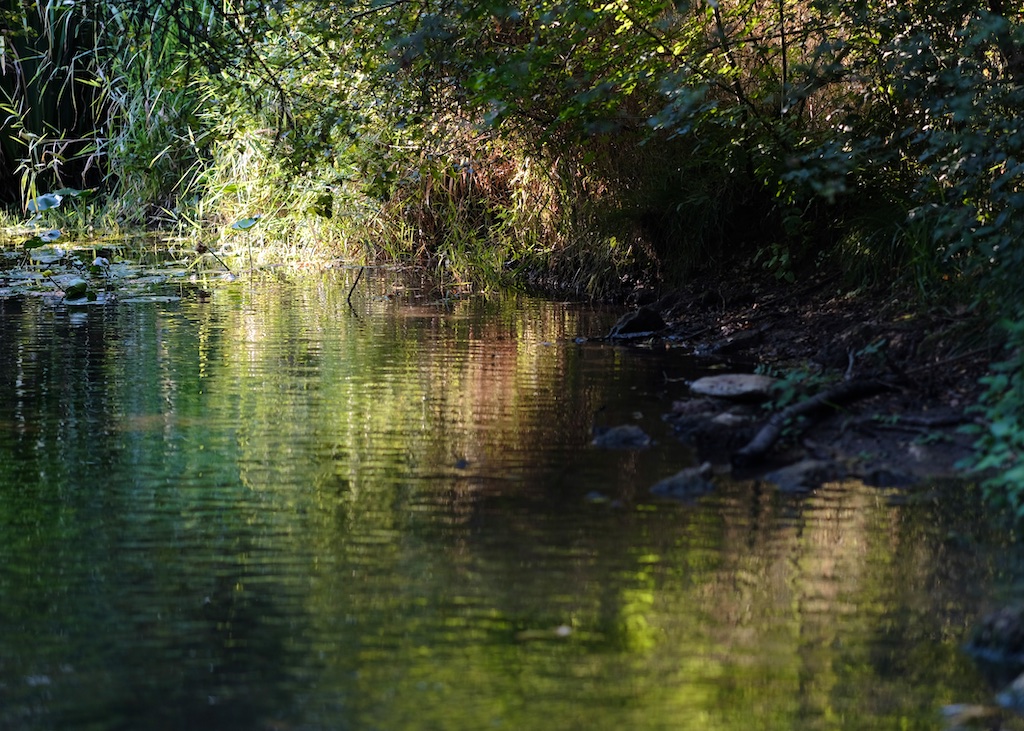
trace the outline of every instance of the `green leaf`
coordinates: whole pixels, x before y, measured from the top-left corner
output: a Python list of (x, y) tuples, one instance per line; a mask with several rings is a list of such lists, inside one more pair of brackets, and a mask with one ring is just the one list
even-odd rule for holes
[(50, 195), (61, 197), (84, 197), (89, 195), (93, 191), (89, 190), (81, 190), (70, 188), (64, 188), (54, 191), (52, 191)]
[(60, 207), (63, 195), (54, 193), (48, 193), (36, 197), (29, 201), (27, 205), (28, 212), (35, 214), (54, 208)]
[(36, 235), (22, 242), (23, 249), (29, 250), (39, 248), (45, 245), (47, 242), (43, 240), (40, 236)]
[(259, 221), (261, 217), (260, 214), (252, 217), (242, 219), (231, 225), (231, 228), (237, 230), (247, 230), (251, 228)]
[(86, 297), (88, 293), (88, 283), (83, 279), (77, 278), (70, 281), (64, 288), (65, 298), (69, 300), (77, 300)]

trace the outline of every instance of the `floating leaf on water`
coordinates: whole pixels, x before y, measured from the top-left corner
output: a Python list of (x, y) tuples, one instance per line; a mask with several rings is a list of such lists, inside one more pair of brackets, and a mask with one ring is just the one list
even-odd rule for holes
[(36, 235), (24, 241), (22, 245), (24, 249), (29, 250), (37, 248), (44, 246), (47, 242), (42, 239), (40, 235)]
[(28, 202), (26, 207), (28, 212), (35, 214), (54, 208), (60, 207), (63, 196), (56, 193), (47, 193), (34, 198)]
[(86, 298), (88, 290), (88, 284), (84, 279), (76, 278), (64, 286), (65, 298), (69, 300), (74, 300)]
[(237, 230), (247, 230), (251, 228), (259, 221), (261, 217), (260, 214), (252, 217), (239, 220), (232, 224), (230, 228)]
[(146, 303), (168, 303), (180, 301), (182, 297), (170, 295), (152, 295), (148, 296), (138, 296), (120, 299), (119, 302), (123, 304)]
[(47, 265), (56, 263), (60, 261), (66, 256), (66, 252), (61, 247), (56, 247), (46, 250), (38, 250), (30, 252), (30, 257), (32, 261)]
[(69, 310), (77, 311), (81, 311), (94, 306), (102, 306), (107, 304), (108, 300), (104, 293), (98, 293), (93, 291), (89, 291), (86, 296), (75, 300), (65, 300), (64, 303)]

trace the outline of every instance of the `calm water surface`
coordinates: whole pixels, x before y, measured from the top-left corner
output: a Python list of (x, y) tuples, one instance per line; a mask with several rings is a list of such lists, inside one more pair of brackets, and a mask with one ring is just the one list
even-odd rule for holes
[[(977, 613), (1016, 580), (1016, 550), (962, 506), (844, 483), (801, 498), (781, 496), (758, 484), (720, 481), (717, 492), (692, 505), (653, 501), (648, 486), (694, 461), (659, 420), (683, 387), (669, 379), (695, 374), (685, 357), (575, 341), (607, 331), (616, 314), (516, 297), (439, 302), (402, 293), (384, 274), (363, 282), (347, 306), (349, 274), (294, 282), (235, 283), (175, 302), (123, 302), (74, 312), (40, 299), (0, 301), (0, 729), (119, 729), (453, 729), (910, 729), (942, 727), (937, 709), (949, 702), (986, 702), (990, 692), (958, 649)], [(602, 453), (589, 446), (592, 425), (636, 422), (659, 441), (647, 452)]]

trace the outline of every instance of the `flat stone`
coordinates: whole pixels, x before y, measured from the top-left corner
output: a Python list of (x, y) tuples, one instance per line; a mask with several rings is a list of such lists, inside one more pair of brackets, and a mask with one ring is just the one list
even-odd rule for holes
[(777, 379), (768, 376), (756, 374), (724, 374), (699, 378), (689, 384), (691, 392), (695, 394), (738, 401), (764, 401), (769, 399), (771, 395), (771, 390)]

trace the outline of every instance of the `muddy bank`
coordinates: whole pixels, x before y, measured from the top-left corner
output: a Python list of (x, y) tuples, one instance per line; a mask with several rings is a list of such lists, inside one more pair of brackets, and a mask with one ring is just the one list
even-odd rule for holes
[(664, 418), (673, 424), (680, 439), (693, 445), (702, 459), (742, 476), (761, 475), (796, 465), (797, 476), (785, 475), (780, 485), (807, 490), (824, 480), (853, 476), (881, 486), (903, 486), (926, 478), (962, 475), (956, 464), (970, 454), (973, 438), (962, 431), (975, 417), (969, 409), (981, 392), (978, 380), (999, 349), (987, 339), (986, 329), (968, 309), (937, 306), (924, 310), (910, 298), (887, 292), (851, 292), (843, 288), (838, 277), (824, 277), (795, 286), (753, 275), (698, 280), (661, 298), (638, 292), (631, 309), (607, 336), (609, 340), (632, 347), (684, 348), (725, 372), (762, 373), (779, 379), (758, 405), (692, 394), (676, 400)]

